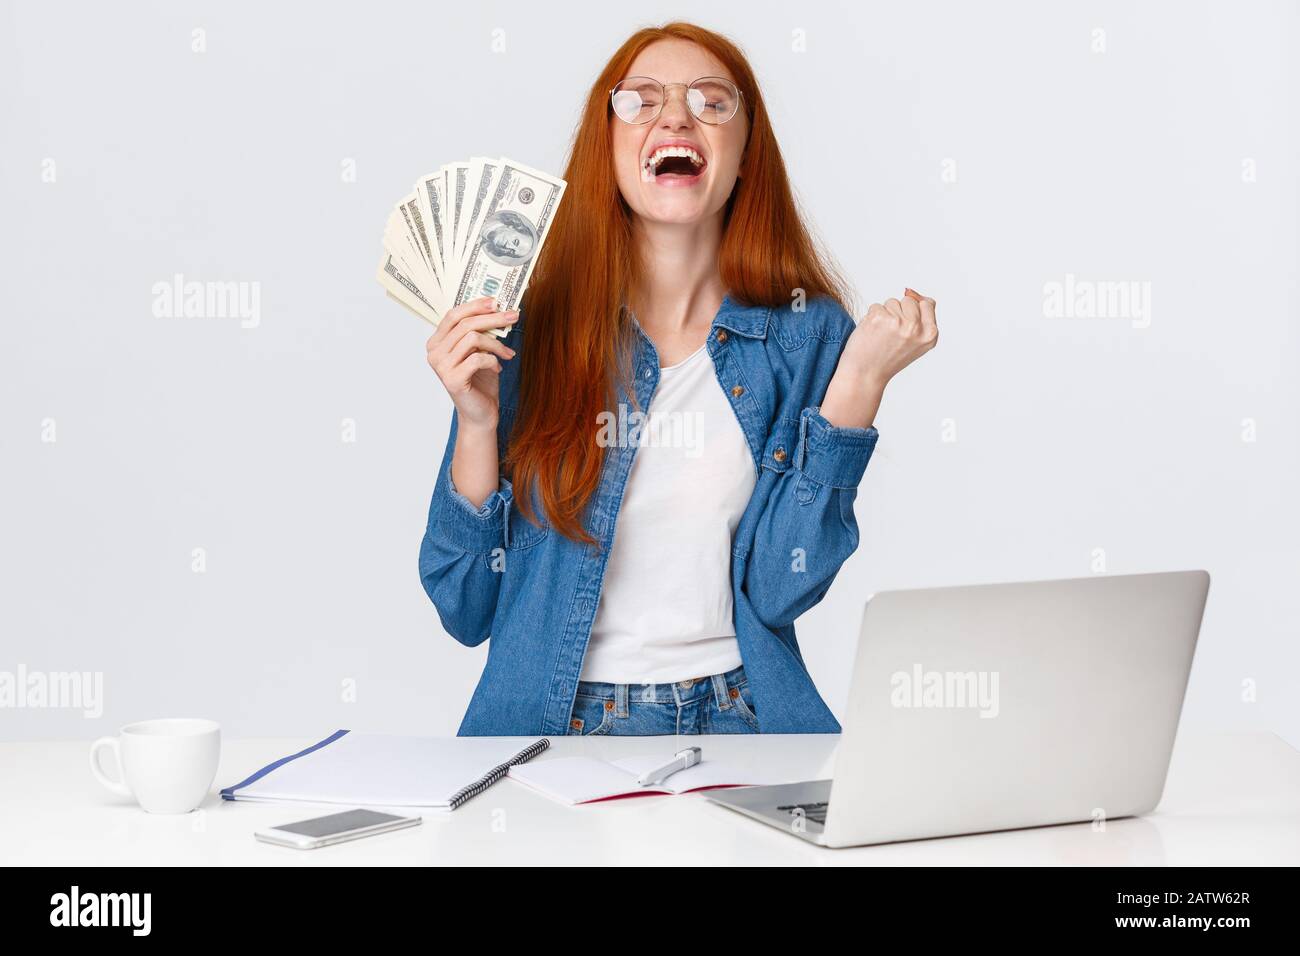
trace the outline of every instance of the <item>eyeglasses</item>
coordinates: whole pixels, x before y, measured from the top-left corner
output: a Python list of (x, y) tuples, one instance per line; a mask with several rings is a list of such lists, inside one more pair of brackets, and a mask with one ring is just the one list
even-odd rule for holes
[(720, 125), (730, 120), (738, 110), (742, 94), (733, 82), (723, 77), (702, 77), (689, 84), (663, 84), (651, 77), (633, 76), (623, 80), (610, 90), (612, 109), (621, 120), (631, 125), (644, 125), (658, 118), (667, 100), (667, 89), (674, 87), (683, 87), (686, 104), (692, 115), (702, 122), (714, 125)]

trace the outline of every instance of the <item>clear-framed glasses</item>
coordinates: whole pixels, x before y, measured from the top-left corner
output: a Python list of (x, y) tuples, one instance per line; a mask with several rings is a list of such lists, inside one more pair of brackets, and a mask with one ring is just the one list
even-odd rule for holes
[(667, 90), (676, 87), (683, 87), (686, 104), (692, 115), (702, 122), (714, 125), (726, 123), (735, 115), (740, 105), (742, 94), (733, 82), (723, 77), (702, 77), (689, 84), (663, 84), (651, 77), (633, 76), (621, 80), (610, 92), (613, 111), (623, 121), (632, 125), (644, 125), (658, 118), (667, 99)]

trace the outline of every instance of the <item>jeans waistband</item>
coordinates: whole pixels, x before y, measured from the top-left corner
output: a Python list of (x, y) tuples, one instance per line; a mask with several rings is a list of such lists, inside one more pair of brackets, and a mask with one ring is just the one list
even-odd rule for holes
[(745, 683), (746, 677), (743, 664), (723, 674), (717, 674), (668, 683), (628, 684), (580, 681), (577, 688), (577, 695), (615, 701), (616, 709), (620, 716), (626, 716), (627, 701), (683, 705), (708, 695), (718, 697), (720, 706), (729, 698), (731, 689)]

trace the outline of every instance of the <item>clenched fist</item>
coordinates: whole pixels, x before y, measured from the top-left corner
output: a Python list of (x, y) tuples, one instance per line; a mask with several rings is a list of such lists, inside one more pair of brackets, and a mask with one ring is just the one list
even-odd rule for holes
[(907, 289), (902, 300), (890, 298), (882, 304), (873, 304), (848, 339), (821, 407), (821, 413), (833, 426), (868, 428), (874, 420), (884, 388), (894, 376), (936, 345), (938, 337), (934, 300)]

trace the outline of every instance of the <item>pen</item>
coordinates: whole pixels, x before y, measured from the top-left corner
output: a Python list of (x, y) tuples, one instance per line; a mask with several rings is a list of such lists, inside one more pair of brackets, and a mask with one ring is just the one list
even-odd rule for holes
[(644, 786), (661, 783), (668, 777), (677, 772), (699, 764), (702, 758), (702, 751), (700, 747), (689, 747), (677, 753), (674, 759), (666, 764), (642, 774), (637, 781), (639, 785)]

